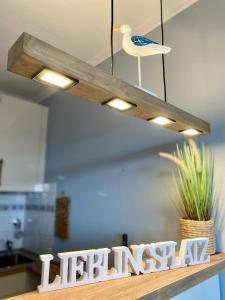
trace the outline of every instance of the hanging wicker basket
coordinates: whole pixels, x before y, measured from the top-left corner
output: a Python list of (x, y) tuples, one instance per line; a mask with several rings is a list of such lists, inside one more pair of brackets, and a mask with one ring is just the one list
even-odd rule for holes
[(215, 236), (214, 223), (213, 219), (212, 219), (208, 221), (197, 221), (185, 219), (180, 219), (181, 237), (183, 239), (191, 239), (195, 238), (204, 237), (209, 238), (209, 242), (208, 246), (207, 253), (211, 255), (215, 254), (216, 250)]

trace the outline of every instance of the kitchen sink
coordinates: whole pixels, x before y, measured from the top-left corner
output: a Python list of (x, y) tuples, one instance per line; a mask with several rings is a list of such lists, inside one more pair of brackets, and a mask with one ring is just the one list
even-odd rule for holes
[(33, 260), (19, 253), (9, 253), (5, 254), (0, 254), (0, 268), (4, 268), (28, 263), (33, 262)]

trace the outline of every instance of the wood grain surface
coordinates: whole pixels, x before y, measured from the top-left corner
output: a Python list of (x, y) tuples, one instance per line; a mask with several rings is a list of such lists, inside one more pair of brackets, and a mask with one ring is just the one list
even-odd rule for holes
[(110, 300), (108, 299), (117, 300), (131, 300), (135, 299), (154, 300), (159, 300), (168, 299), (175, 296), (184, 291), (225, 270), (225, 254), (223, 253), (212, 255), (210, 264), (198, 265), (181, 269), (166, 271), (144, 275), (136, 276), (94, 284), (66, 289), (52, 292), (44, 293), (33, 292), (10, 298), (10, 300), (88, 300)]
[(55, 229), (55, 233), (57, 237), (63, 240), (67, 240), (69, 237), (69, 228), (70, 208), (70, 198), (65, 196), (61, 196), (63, 197), (57, 199), (56, 204), (56, 212)]
[(175, 106), (165, 102), (111, 75), (104, 72), (98, 68), (90, 65), (69, 54), (42, 41), (24, 32), (11, 48), (8, 53), (8, 70), (19, 75), (32, 79), (36, 74), (46, 67), (78, 80), (80, 82), (65, 91), (71, 94), (83, 97), (86, 99), (101, 105), (104, 101), (117, 97), (129, 101), (137, 105), (137, 107), (133, 107), (123, 113), (127, 114), (133, 117), (141, 119), (145, 121), (154, 117), (161, 116), (176, 120), (176, 122), (166, 127), (176, 131), (192, 128), (199, 130), (203, 133), (211, 132), (209, 123)]

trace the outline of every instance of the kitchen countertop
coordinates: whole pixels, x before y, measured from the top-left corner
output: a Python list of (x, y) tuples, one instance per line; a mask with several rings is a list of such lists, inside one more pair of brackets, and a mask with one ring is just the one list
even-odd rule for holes
[(86, 299), (93, 300), (124, 299), (122, 300), (145, 299), (151, 300), (166, 299), (173, 297), (190, 288), (225, 270), (225, 253), (219, 253), (211, 256), (211, 262), (207, 264), (198, 265), (186, 268), (167, 271), (137, 276), (104, 282), (77, 287), (45, 293), (31, 292), (7, 299), (14, 300), (75, 300), (82, 300)]

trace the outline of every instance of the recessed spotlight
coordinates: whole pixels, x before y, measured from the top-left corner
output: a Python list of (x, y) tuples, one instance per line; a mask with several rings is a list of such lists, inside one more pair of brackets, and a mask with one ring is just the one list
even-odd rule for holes
[(147, 121), (150, 122), (151, 122), (161, 126), (165, 126), (169, 125), (176, 122), (175, 121), (175, 120), (170, 119), (165, 117), (154, 117), (156, 118), (152, 118)]
[(119, 98), (116, 98), (109, 100), (103, 103), (103, 105), (107, 105), (111, 107), (121, 111), (125, 111), (135, 106), (136, 106), (136, 105), (127, 101), (123, 100)]
[(47, 84), (51, 86), (57, 87), (61, 89), (66, 89), (72, 86), (73, 85), (78, 83), (78, 81), (68, 77), (59, 73), (46, 68), (43, 69), (43, 70), (39, 72), (36, 76), (33, 77), (33, 79), (43, 83)]
[(190, 128), (192, 129), (181, 130), (180, 133), (182, 133), (184, 135), (191, 136), (195, 136), (201, 134), (202, 132), (198, 130), (194, 129)]

